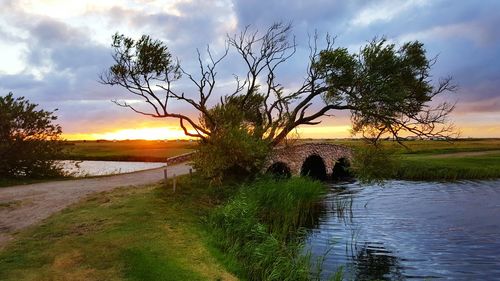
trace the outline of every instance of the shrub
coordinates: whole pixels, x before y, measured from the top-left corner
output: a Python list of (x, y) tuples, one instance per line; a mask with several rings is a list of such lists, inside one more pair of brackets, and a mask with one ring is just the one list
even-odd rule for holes
[(23, 97), (14, 98), (12, 92), (5, 96), (0, 96), (0, 176), (9, 178), (16, 177), (41, 177), (56, 176), (61, 174), (61, 167), (52, 161), (60, 155), (63, 148), (59, 138), (62, 131), (60, 126), (53, 123), (57, 118), (53, 112), (38, 109), (38, 105), (31, 103)]

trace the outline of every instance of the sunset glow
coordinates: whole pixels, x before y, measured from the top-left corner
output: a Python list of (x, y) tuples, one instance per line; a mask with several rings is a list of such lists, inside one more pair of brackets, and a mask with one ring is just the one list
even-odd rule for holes
[[(121, 100), (152, 111), (141, 101), (118, 87), (109, 88), (97, 82), (99, 74), (111, 65), (111, 35), (117, 32), (136, 38), (144, 34), (163, 41), (188, 73), (199, 74), (196, 58), (196, 50), (204, 51), (208, 44), (213, 54), (218, 55), (223, 51), (227, 34), (234, 34), (249, 25), (263, 31), (275, 21), (293, 22), (297, 46), (295, 56), (277, 69), (279, 82), (284, 89), (294, 91), (303, 78), (307, 64), (309, 50), (307, 36), (317, 30), (321, 37), (328, 33), (336, 37), (335, 47), (345, 47), (355, 52), (371, 38), (385, 36), (389, 42), (400, 44), (409, 40), (417, 40), (424, 43), (428, 57), (439, 56), (433, 68), (432, 78), (435, 82), (441, 77), (451, 76), (459, 87), (457, 92), (444, 98), (451, 103), (457, 102), (455, 111), (450, 115), (450, 119), (462, 133), (461, 137), (500, 137), (500, 61), (500, 42), (498, 9), (500, 5), (499, 1), (407, 1), (396, 6), (392, 1), (361, 2), (337, 1), (310, 1), (306, 10), (302, 1), (278, 1), (268, 2), (223, 0), (218, 1), (164, 0), (135, 1), (99, 0), (74, 1), (54, 0), (0, 0), (0, 91), (2, 95), (12, 92), (16, 96), (23, 96), (47, 110), (57, 109), (58, 120), (66, 139), (183, 139), (187, 138), (174, 119), (146, 118), (112, 104), (110, 100)], [(298, 136), (305, 138), (338, 138), (351, 137), (349, 113), (329, 112), (334, 116), (318, 125), (298, 128)], [(245, 77), (233, 54), (229, 52), (228, 63), (217, 69), (217, 85), (210, 106), (214, 105), (221, 96), (234, 90), (235, 83), (233, 75)], [(197, 99), (197, 90), (185, 75), (174, 87)], [(173, 100), (169, 105), (169, 111), (197, 117), (198, 113), (192, 108)], [(314, 100), (315, 107), (323, 101)]]
[(180, 129), (169, 127), (160, 127), (156, 128), (150, 128), (128, 129), (120, 129), (115, 131), (100, 133), (87, 133), (89, 134), (82, 133), (68, 134), (64, 134), (63, 138), (69, 140), (128, 140), (142, 139), (145, 140), (154, 140), (177, 139), (188, 139), (189, 137), (185, 136), (184, 132)]
[[(129, 140), (142, 139), (146, 140), (185, 139), (190, 139), (190, 137), (186, 136), (182, 130), (174, 127), (157, 127), (155, 128), (120, 129), (107, 132), (97, 133), (77, 133), (63, 134), (63, 138), (69, 140)], [(300, 138), (343, 138), (350, 137), (350, 126), (326, 126), (318, 127), (306, 126), (304, 127), (299, 127), (296, 132)]]

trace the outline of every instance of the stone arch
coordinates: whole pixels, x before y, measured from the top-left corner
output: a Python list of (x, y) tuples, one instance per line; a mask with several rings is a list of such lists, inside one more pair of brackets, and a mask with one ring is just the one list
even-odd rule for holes
[(327, 176), (327, 168), (325, 162), (323, 158), (317, 154), (311, 154), (303, 161), (301, 169), (301, 176), (308, 176), (312, 178), (321, 180), (325, 180)]
[(292, 173), (290, 167), (285, 163), (281, 161), (277, 161), (279, 162), (274, 162), (274, 163), (270, 165), (266, 172), (267, 174), (271, 174), (278, 177), (288, 178), (291, 177)]
[(350, 166), (350, 162), (348, 158), (344, 157), (343, 157), (339, 159), (338, 159), (335, 164), (332, 171), (331, 178), (334, 180), (341, 180), (351, 178), (352, 176), (351, 172), (349, 170)]
[(304, 162), (309, 156), (314, 155), (321, 157), (326, 168), (327, 177), (330, 176), (338, 159), (343, 158), (351, 159), (352, 155), (351, 150), (345, 146), (328, 143), (303, 143), (298, 145), (288, 146), (284, 146), (276, 148), (272, 151), (264, 163), (262, 170), (263, 173), (267, 172), (271, 165), (277, 162), (283, 162), (290, 170), (292, 176), (297, 176), (301, 175), (301, 169)]

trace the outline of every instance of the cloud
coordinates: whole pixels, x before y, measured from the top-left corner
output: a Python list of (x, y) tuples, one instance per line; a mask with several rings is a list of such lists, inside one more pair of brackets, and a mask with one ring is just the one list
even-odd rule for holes
[[(375, 36), (385, 35), (391, 41), (401, 43), (410, 40), (418, 40), (424, 42), (429, 56), (439, 55), (439, 59), (433, 70), (434, 79), (451, 74), (459, 85), (457, 115), (487, 112), (493, 117), (498, 109), (500, 61), (500, 18), (497, 12), (500, 8), (500, 2), (494, 0), (476, 1), (461, 1), (443, 0), (435, 1), (413, 0), (404, 2), (388, 0), (351, 1), (329, 0), (288, 0), (266, 1), (262, 0), (170, 1), (141, 0), (111, 1), (89, 0), (71, 4), (67, 1), (29, 1), (2, 0), (0, 12), (0, 62), (0, 90), (4, 93), (12, 91), (17, 95), (22, 95), (51, 109), (57, 107), (64, 127), (73, 132), (77, 128), (109, 128), (106, 124), (116, 126), (137, 126), (144, 118), (110, 103), (111, 98), (132, 98), (117, 87), (109, 87), (97, 83), (98, 75), (112, 63), (110, 45), (111, 35), (117, 31), (136, 38), (144, 33), (165, 41), (172, 53), (180, 58), (183, 66), (190, 72), (197, 73), (196, 48), (203, 50), (208, 43), (213, 51), (219, 54), (223, 51), (226, 34), (233, 34), (248, 24), (261, 31), (276, 21), (293, 22), (298, 47), (296, 55), (278, 70), (280, 81), (286, 89), (294, 89), (304, 78), (308, 52), (308, 35), (316, 30), (321, 34), (337, 35), (338, 46), (360, 46)], [(228, 93), (233, 87), (232, 73), (243, 75), (241, 60), (232, 51), (218, 71), (218, 95)], [(326, 118), (324, 122), (326, 126), (339, 126), (348, 122), (348, 113), (335, 113), (338, 118)], [(188, 94), (194, 92), (193, 85), (184, 79), (177, 86)], [(197, 114), (187, 107), (178, 106), (175, 110)]]
[(379, 1), (361, 9), (357, 15), (350, 21), (350, 25), (354, 27), (365, 27), (377, 22), (391, 22), (394, 18), (403, 16), (406, 13), (415, 9), (427, 6), (430, 2), (427, 0), (409, 0), (404, 2), (392, 0), (387, 0), (385, 1)]

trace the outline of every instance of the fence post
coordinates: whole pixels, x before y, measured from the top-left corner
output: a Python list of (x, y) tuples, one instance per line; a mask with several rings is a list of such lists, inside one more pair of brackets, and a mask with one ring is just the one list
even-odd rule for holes
[(164, 174), (164, 181), (165, 187), (168, 187), (168, 177), (167, 168), (166, 168), (163, 170)]

